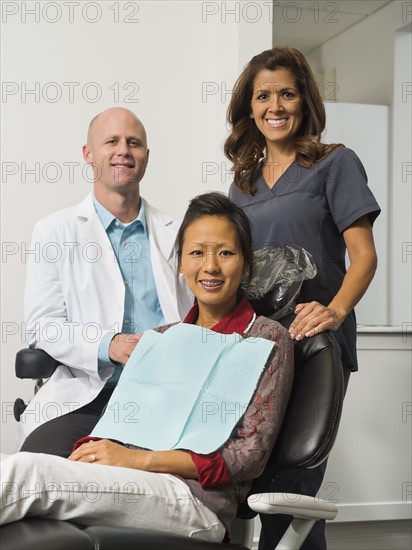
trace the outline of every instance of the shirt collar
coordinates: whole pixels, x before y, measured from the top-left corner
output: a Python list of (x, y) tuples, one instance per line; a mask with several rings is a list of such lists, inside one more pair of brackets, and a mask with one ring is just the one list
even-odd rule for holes
[[(112, 222), (117, 219), (116, 217), (99, 202), (93, 194), (92, 197), (94, 206), (104, 228), (107, 231)], [(142, 225), (145, 233), (147, 230), (146, 224), (145, 207), (144, 199), (140, 199), (140, 207), (138, 216), (135, 221), (139, 221)]]
[[(254, 310), (248, 300), (244, 297), (242, 297), (235, 309), (228, 315), (210, 329), (214, 331), (223, 334), (228, 334), (237, 333), (241, 335), (244, 333), (251, 321), (254, 314)], [(198, 316), (198, 305), (196, 302), (190, 310), (183, 321), (184, 323), (193, 324), (196, 320)]]

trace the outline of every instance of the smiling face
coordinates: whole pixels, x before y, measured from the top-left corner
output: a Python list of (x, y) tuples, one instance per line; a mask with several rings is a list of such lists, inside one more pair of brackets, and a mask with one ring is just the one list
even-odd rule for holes
[(207, 215), (199, 218), (187, 227), (184, 234), (180, 267), (180, 272), (184, 275), (188, 286), (197, 299), (199, 310), (199, 320), (212, 319), (216, 323), (236, 308), (238, 292), (242, 277), (248, 269), (240, 249), (237, 232), (232, 224), (224, 217)]
[(128, 192), (139, 188), (139, 182), (143, 178), (148, 162), (149, 150), (147, 149), (146, 134), (143, 126), (134, 114), (126, 109), (114, 108), (106, 111), (97, 116), (91, 124), (88, 136), (88, 143), (82, 148), (85, 161), (93, 166), (95, 191), (106, 192), (114, 191), (120, 193)]
[(253, 82), (253, 94), (251, 104), (251, 111), (257, 127), (265, 138), (268, 146), (274, 145), (280, 148), (291, 147), (303, 120), (302, 109), (302, 103), (293, 74), (288, 69), (280, 68), (274, 71), (262, 70), (258, 72)]

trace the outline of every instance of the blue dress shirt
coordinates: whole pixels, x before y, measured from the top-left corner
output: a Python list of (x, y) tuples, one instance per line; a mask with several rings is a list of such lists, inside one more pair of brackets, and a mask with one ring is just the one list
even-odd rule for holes
[[(145, 215), (144, 203), (142, 200), (138, 217), (132, 222), (125, 224), (119, 220), (93, 197), (93, 201), (96, 211), (109, 238), (116, 256), (125, 286), (125, 298), (123, 323), (121, 333), (135, 334), (164, 324), (164, 319), (157, 293), (150, 257), (150, 246)], [(99, 344), (98, 359), (99, 369), (104, 365), (117, 366), (110, 379), (106, 382), (106, 387), (115, 386), (121, 373), (122, 366), (111, 362), (109, 355), (109, 348), (111, 340), (116, 333), (112, 331), (104, 336)]]

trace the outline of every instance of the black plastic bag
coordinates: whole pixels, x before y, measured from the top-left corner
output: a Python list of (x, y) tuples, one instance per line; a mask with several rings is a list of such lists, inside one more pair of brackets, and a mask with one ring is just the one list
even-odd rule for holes
[(317, 270), (312, 257), (305, 249), (284, 245), (277, 245), (255, 251), (255, 274), (250, 284), (243, 283), (242, 288), (244, 293), (258, 314), (277, 319), (282, 317), (293, 311), (296, 305), (295, 301), (299, 293), (304, 280), (315, 278)]

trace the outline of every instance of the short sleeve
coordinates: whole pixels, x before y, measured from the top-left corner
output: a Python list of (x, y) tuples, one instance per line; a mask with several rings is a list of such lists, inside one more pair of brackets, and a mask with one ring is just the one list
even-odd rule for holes
[(366, 172), (359, 158), (351, 149), (345, 148), (339, 148), (329, 155), (328, 172), (326, 176), (326, 195), (331, 213), (334, 221), (340, 232), (342, 232), (357, 220), (367, 214), (372, 225), (380, 212), (380, 208), (373, 194), (368, 185)]

